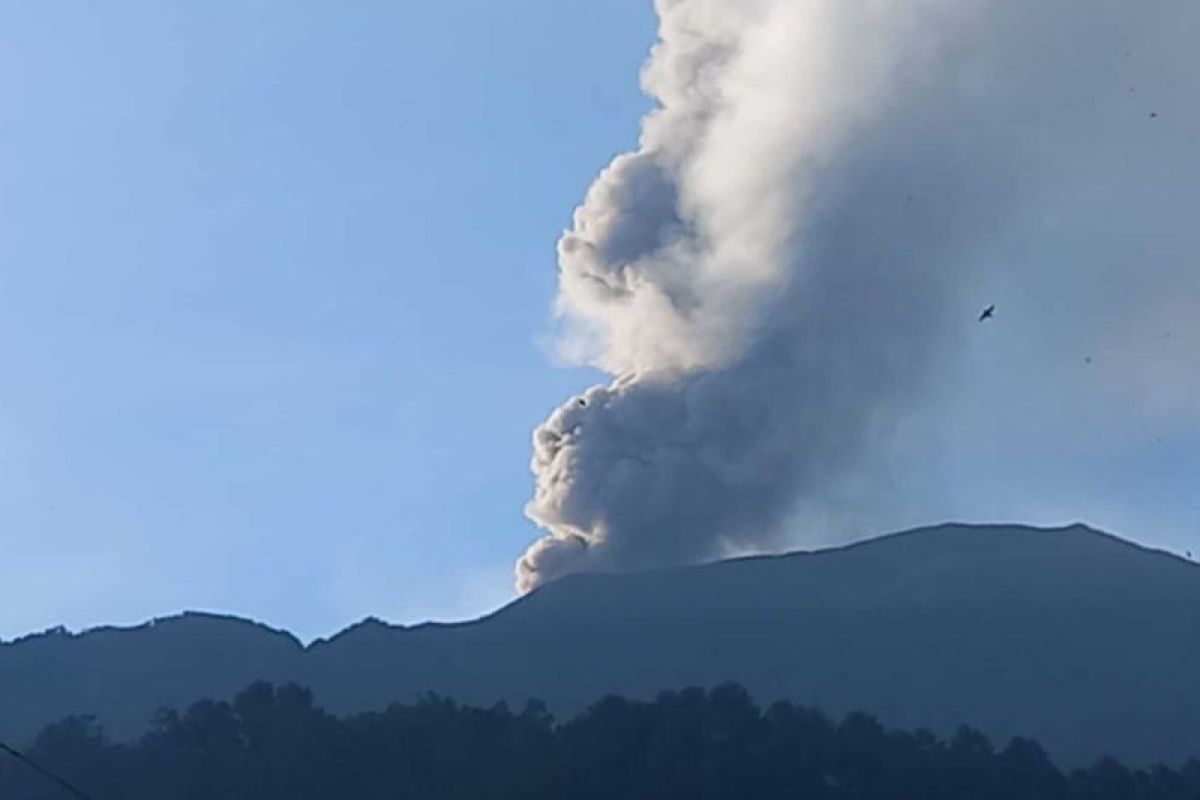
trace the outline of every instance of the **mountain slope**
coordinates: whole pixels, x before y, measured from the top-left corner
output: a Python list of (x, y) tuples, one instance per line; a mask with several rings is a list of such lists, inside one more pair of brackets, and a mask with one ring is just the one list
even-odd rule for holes
[(100, 628), (76, 635), (55, 631), (0, 645), (0, 738), (23, 742), (47, 723), (72, 715), (94, 715), (114, 734), (128, 736), (144, 729), (156, 710), (165, 707), (181, 708), (202, 697), (230, 697), (249, 683), (267, 676), (280, 681), (293, 676), (304, 652), (301, 644), (290, 635), (236, 618), (192, 613), (131, 628)]
[(1134, 763), (1200, 756), (1200, 584), (1200, 568), (1179, 558), (1143, 549), (1079, 526), (1049, 531), (1014, 527), (943, 526), (903, 533), (836, 550), (749, 559), (637, 575), (579, 575), (560, 580), (476, 623), (398, 628), (369, 621), (304, 649), (284, 634), (236, 621), (191, 616), (139, 629), (36, 638), (0, 647), (0, 733), (17, 739), (69, 711), (94, 713), (120, 733), (131, 734), (156, 706), (204, 696), (226, 696), (254, 677), (306, 682), (325, 705), (340, 712), (374, 708), (430, 690), (479, 704), (541, 697), (558, 713), (572, 713), (607, 692), (644, 696), (665, 688), (737, 680), (763, 701), (784, 697), (836, 712), (864, 709), (897, 726), (927, 726), (943, 731), (967, 722), (997, 737), (1032, 735), (1069, 763), (1110, 752)]

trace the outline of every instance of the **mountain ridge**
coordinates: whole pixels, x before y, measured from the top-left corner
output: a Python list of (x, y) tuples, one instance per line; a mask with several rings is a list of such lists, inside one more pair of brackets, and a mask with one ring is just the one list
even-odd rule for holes
[(235, 617), (192, 612), (127, 628), (107, 626), (76, 634), (47, 632), (0, 645), (0, 737), (28, 739), (40, 726), (70, 714), (94, 714), (119, 737), (136, 736), (159, 705), (182, 706), (202, 697), (228, 698), (253, 680), (294, 681), (313, 687), (320, 701), (339, 714), (368, 710), (431, 691), (477, 705), (542, 698), (559, 714), (574, 713), (608, 692), (640, 697), (680, 686), (740, 681), (763, 702), (784, 698), (840, 712), (865, 709), (890, 724), (943, 730), (967, 722), (994, 736), (1031, 735), (1068, 762), (1111, 752), (1132, 761), (1177, 761), (1200, 754), (1200, 702), (1189, 675), (1200, 674), (1200, 564), (1079, 525), (1051, 528), (948, 524), (897, 532), (836, 548), (740, 558), (695, 566), (621, 574), (578, 574), (559, 580), (474, 621), (400, 626), (369, 618), (331, 636), (304, 644), (287, 632)]
[[(946, 522), (933, 525), (912, 527), (827, 547), (738, 556), (695, 564), (618, 573), (586, 572), (568, 574), (551, 585), (558, 585), (593, 578), (664, 575), (744, 562), (786, 561), (809, 556), (821, 556), (853, 551), (864, 546), (881, 545), (891, 540), (946, 530), (977, 531), (1021, 529), (1036, 533), (1055, 534), (1079, 530), (1146, 555), (1161, 555), (1184, 566), (1200, 570), (1200, 564), (1171, 551), (1138, 543), (1079, 522), (1055, 526), (1012, 525), (1001, 523), (967, 523)], [(286, 628), (229, 612), (189, 609), (125, 625), (105, 624), (73, 631), (62, 625), (24, 634), (9, 640), (0, 638), (0, 649), (48, 637), (78, 638), (101, 633), (134, 633), (162, 625), (198, 619), (249, 625), (270, 633), (290, 637), (303, 651), (333, 641), (364, 626), (377, 625), (394, 632), (413, 631), (428, 628), (456, 628), (482, 623), (524, 600), (528, 596), (518, 596), (496, 609), (473, 619), (459, 620), (430, 620), (413, 623), (396, 623), (372, 615), (351, 623), (332, 633), (305, 642)], [(539, 587), (532, 595), (547, 587)]]

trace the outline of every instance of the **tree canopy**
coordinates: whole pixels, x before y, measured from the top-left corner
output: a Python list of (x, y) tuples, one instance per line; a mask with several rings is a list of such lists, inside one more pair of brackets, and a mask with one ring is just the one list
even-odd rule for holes
[[(202, 701), (183, 711), (162, 710), (148, 733), (134, 742), (111, 742), (93, 719), (72, 717), (44, 730), (25, 754), (99, 800), (331, 800), (481, 800), (485, 798), (673, 799), (941, 800), (1023, 798), (1030, 800), (1200, 800), (1200, 761), (1177, 768), (1130, 769), (1108, 758), (1086, 769), (1062, 771), (1033, 740), (1015, 739), (1000, 748), (969, 727), (943, 738), (926, 731), (890, 731), (864, 713), (835, 720), (817, 710), (779, 702), (763, 710), (739, 685), (665, 692), (648, 703), (607, 696), (574, 719), (557, 723), (536, 700), (518, 712), (502, 704), (482, 710), (431, 694), (412, 704), (341, 718), (325, 713), (302, 686), (256, 683), (230, 702)], [(0, 760), (0, 796), (8, 800), (52, 800), (70, 795), (15, 759)]]

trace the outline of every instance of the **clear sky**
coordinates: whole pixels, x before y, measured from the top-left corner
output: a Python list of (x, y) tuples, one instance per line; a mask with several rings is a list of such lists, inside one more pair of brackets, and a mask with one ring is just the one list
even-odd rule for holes
[(513, 560), (537, 533), (521, 512), (531, 492), (529, 433), (548, 411), (592, 376), (552, 367), (543, 347), (555, 282), (554, 243), (598, 167), (635, 141), (638, 118), (650, 104), (638, 89), (638, 70), (655, 35), (652, 7), (642, 0), (463, 0), (453, 3), (264, 1), (147, 2), (0, 2), (0, 638), (59, 624), (129, 623), (191, 607), (236, 612), (312, 636), (327, 634), (368, 613), (400, 621), (473, 615), (509, 597)]
[[(651, 105), (637, 80), (656, 33), (651, 0), (461, 0), (454, 2), (244, 0), (0, 3), (0, 639), (60, 625), (130, 624), (192, 608), (240, 614), (316, 638), (371, 614), (398, 622), (472, 617), (511, 599), (513, 561), (539, 534), (522, 513), (532, 491), (530, 434), (563, 400), (600, 379), (599, 373), (556, 367), (548, 345), (556, 286), (555, 243), (596, 174), (614, 155), (637, 145), (638, 121)], [(1066, 173), (1103, 164), (1098, 176), (1071, 177), (995, 241), (980, 242), (973, 258), (1021, 265), (971, 289), (951, 346), (963, 363), (934, 373), (904, 456), (873, 458), (882, 475), (854, 476), (844, 501), (887, 530), (946, 519), (1059, 523), (1080, 519), (1147, 543), (1200, 554), (1200, 370), (1189, 370), (1200, 339), (1194, 217), (1198, 136), (1193, 70), (1135, 52), (1138, 94), (1121, 73), (1110, 105), (1092, 104), (1106, 136), (1059, 137), (1095, 146), (1051, 155)], [(1131, 322), (1125, 299), (1148, 288), (1147, 265), (1172, 259), (1167, 303)], [(1070, 90), (1038, 75), (1046, 106), (1074, 116)], [(843, 540), (867, 530), (809, 525), (803, 544)], [(1109, 41), (1095, 37), (1086, 65), (1111, 61)], [(867, 183), (863, 202), (884, 208), (885, 193)], [(995, 324), (977, 324), (978, 309), (997, 303)], [(1023, 120), (1025, 96), (1008, 98)]]

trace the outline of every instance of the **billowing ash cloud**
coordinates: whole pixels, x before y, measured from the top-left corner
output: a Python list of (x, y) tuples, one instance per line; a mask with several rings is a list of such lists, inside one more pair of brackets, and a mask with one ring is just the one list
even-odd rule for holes
[[(1035, 0), (657, 0), (661, 36), (642, 78), (659, 107), (645, 119), (638, 151), (619, 156), (599, 175), (558, 246), (563, 355), (605, 369), (615, 379), (567, 401), (535, 432), (533, 466), (538, 486), (526, 513), (547, 532), (517, 564), (518, 589), (525, 591), (571, 571), (655, 567), (774, 546), (809, 535), (804, 521), (830, 523), (848, 507), (870, 521), (900, 521), (914, 488), (954, 461), (928, 457), (948, 444), (962, 404), (981, 401), (969, 388), (976, 358), (1014, 369), (1008, 379), (1055, 379), (1063, 370), (1032, 355), (1048, 342), (1112, 353), (1105, 385), (1059, 387), (1060, 406), (1122, 386), (1121, 411), (1166, 403), (1192, 421), (1200, 394), (1187, 362), (1200, 344), (1200, 324), (1180, 323), (1174, 351), (1136, 355), (1146, 324), (1189, 293), (1200, 303), (1200, 239), (1190, 218), (1200, 206), (1198, 79), (1200, 68), (1188, 35), (1200, 21), (1200, 5), (1191, 1)], [(979, 326), (974, 314), (996, 301), (1006, 322), (1021, 314), (1025, 333), (999, 342), (1000, 324)], [(905, 458), (924, 449), (920, 467)]]

